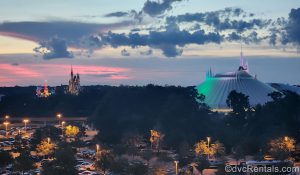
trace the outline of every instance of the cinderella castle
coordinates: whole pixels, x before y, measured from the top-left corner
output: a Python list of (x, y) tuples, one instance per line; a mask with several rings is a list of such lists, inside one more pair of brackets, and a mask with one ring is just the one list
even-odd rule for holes
[(74, 75), (73, 73), (73, 69), (71, 66), (71, 76), (69, 81), (69, 85), (66, 91), (69, 94), (74, 95), (78, 95), (80, 91), (80, 78), (78, 72), (77, 75)]

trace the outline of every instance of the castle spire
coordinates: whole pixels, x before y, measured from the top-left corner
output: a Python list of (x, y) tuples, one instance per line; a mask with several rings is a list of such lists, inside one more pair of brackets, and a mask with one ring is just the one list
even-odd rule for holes
[(73, 68), (71, 64), (71, 77), (73, 77)]

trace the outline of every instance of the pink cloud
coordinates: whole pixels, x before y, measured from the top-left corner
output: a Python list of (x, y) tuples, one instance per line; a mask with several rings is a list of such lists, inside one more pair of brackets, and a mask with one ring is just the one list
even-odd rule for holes
[[(0, 86), (8, 86), (32, 84), (33, 85), (38, 85), (43, 84), (44, 80), (48, 80), (49, 85), (57, 84), (55, 85), (63, 84), (67, 84), (69, 77), (71, 66), (64, 64), (21, 64), (16, 66), (9, 64), (0, 64), (0, 71), (1, 69), (0, 78)], [(83, 84), (86, 82), (97, 82), (101, 83), (114, 82), (118, 80), (126, 80), (131, 78), (127, 75), (132, 69), (117, 67), (100, 66), (92, 65), (72, 65), (74, 74), (79, 73)]]
[(40, 75), (41, 74), (31, 69), (21, 66), (16, 66), (9, 64), (0, 64), (0, 68), (2, 71), (1, 75), (2, 74), (7, 74), (16, 75), (22, 77), (39, 77)]

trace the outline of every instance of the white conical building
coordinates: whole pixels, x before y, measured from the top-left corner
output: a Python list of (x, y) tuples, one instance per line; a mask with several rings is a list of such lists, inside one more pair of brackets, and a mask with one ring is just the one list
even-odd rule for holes
[(257, 80), (256, 76), (253, 77), (249, 72), (248, 62), (244, 60), (242, 52), (241, 51), (241, 56), (240, 65), (238, 70), (232, 72), (220, 73), (213, 75), (211, 68), (206, 74), (206, 80), (198, 86), (196, 88), (199, 94), (205, 95), (205, 103), (213, 109), (220, 111), (225, 111), (229, 109), (226, 102), (228, 96), (231, 91), (235, 90), (249, 96), (249, 101), (251, 106), (254, 106), (258, 104), (264, 104), (272, 99), (267, 95), (273, 92), (278, 91), (269, 85)]

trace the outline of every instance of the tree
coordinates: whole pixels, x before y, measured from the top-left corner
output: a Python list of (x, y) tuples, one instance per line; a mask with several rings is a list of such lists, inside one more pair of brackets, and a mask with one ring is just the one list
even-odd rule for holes
[(45, 139), (38, 145), (37, 146), (36, 150), (39, 156), (44, 156), (53, 154), (55, 149), (55, 144), (50, 141), (50, 139)]
[(275, 91), (267, 95), (270, 96), (273, 100), (274, 102), (278, 102), (282, 99), (283, 95), (281, 92), (277, 92)]
[(25, 148), (26, 150), (26, 144), (27, 146), (26, 142), (23, 141), (25, 140), (23, 140), (21, 135), (16, 135), (15, 138), (15, 143), (14, 141), (13, 148), (18, 152), (22, 152)]
[(237, 91), (234, 90), (230, 92), (227, 98), (226, 102), (228, 106), (229, 107), (233, 110), (232, 113), (238, 116), (244, 117), (246, 116), (246, 112), (251, 110), (250, 109), (249, 96), (246, 96), (245, 94), (237, 92)]
[(2, 168), (13, 162), (13, 159), (11, 155), (8, 151), (0, 150), (0, 168)]
[(46, 175), (60, 175), (64, 174), (73, 175), (77, 175), (78, 173), (76, 167), (76, 159), (72, 150), (72, 148), (69, 144), (65, 143), (60, 143), (55, 153), (54, 160), (44, 166), (43, 167), (43, 174)]
[(269, 152), (275, 159), (284, 160), (288, 159), (291, 155), (291, 152), (295, 150), (295, 140), (293, 138), (289, 137), (285, 136), (287, 137), (283, 137), (271, 140), (269, 144), (270, 148)]
[(196, 155), (206, 155), (210, 154), (210, 151), (208, 147), (208, 143), (206, 141), (202, 140), (201, 141), (195, 144), (195, 151)]
[(70, 125), (66, 126), (65, 131), (65, 133), (67, 137), (76, 137), (79, 133), (80, 132), (79, 128), (80, 127)]
[(43, 139), (49, 138), (53, 141), (56, 142), (60, 140), (60, 139), (59, 135), (61, 134), (61, 130), (60, 129), (50, 125), (47, 125), (47, 126), (40, 128), (36, 129), (34, 133), (33, 134), (31, 143), (33, 148), (35, 149), (37, 145), (41, 143)]
[(223, 144), (221, 142), (217, 141), (215, 143), (211, 145), (210, 150), (210, 155), (212, 155), (216, 157), (216, 158), (220, 158), (224, 156), (225, 154), (225, 148)]
[(22, 172), (23, 175), (24, 173), (25, 172), (31, 170), (35, 168), (34, 166), (34, 162), (30, 155), (30, 153), (26, 151), (23, 152), (15, 159), (14, 164), (13, 166), (14, 170)]
[(97, 169), (103, 171), (104, 174), (106, 174), (107, 170), (111, 167), (113, 160), (112, 156), (108, 152), (104, 151), (105, 152), (101, 152), (101, 154), (99, 158), (95, 163), (96, 170)]

